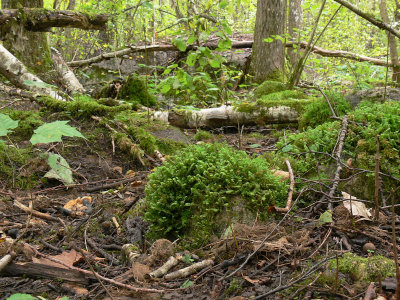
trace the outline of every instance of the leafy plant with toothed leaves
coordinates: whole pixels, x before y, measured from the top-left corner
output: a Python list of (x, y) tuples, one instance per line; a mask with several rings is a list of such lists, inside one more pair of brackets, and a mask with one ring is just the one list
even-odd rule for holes
[[(46, 123), (40, 126), (35, 130), (30, 140), (33, 145), (40, 144), (44, 144), (56, 142), (61, 142), (63, 136), (85, 138), (77, 129), (67, 124), (69, 121), (56, 121), (51, 123)], [(44, 153), (40, 155), (48, 162), (51, 169), (46, 173), (44, 177), (57, 179), (67, 185), (73, 183), (72, 171), (68, 163), (61, 155), (54, 153)], [(0, 113), (0, 137), (6, 137), (12, 130), (17, 128), (19, 121), (11, 119), (8, 115)], [(4, 140), (0, 140), (2, 147), (0, 150), (7, 151), (7, 146)]]

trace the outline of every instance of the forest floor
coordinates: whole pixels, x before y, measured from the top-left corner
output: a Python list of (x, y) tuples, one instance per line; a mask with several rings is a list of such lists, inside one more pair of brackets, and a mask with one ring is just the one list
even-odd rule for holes
[[(16, 253), (12, 263), (5, 268), (0, 279), (0, 299), (5, 299), (14, 293), (27, 293), (47, 299), (58, 299), (63, 296), (73, 299), (298, 299), (358, 299), (371, 292), (369, 274), (373, 268), (369, 266), (359, 274), (364, 280), (342, 279), (344, 275), (327, 265), (351, 252), (365, 258), (372, 253), (393, 258), (392, 230), (391, 219), (382, 213), (378, 222), (354, 219), (342, 205), (333, 211), (334, 223), (321, 221), (320, 214), (315, 213), (313, 204), (296, 213), (272, 216), (268, 223), (255, 222), (251, 225), (232, 224), (234, 235), (215, 237), (209, 245), (189, 252), (166, 240), (150, 241), (145, 236), (148, 226), (137, 213), (137, 208), (143, 200), (147, 177), (161, 162), (154, 159), (148, 161), (152, 164), (145, 168), (133, 163), (122, 153), (114, 152), (110, 138), (100, 135), (95, 145), (66, 138), (64, 142), (49, 147), (68, 153), (65, 157), (73, 170), (77, 183), (67, 187), (55, 181), (48, 181), (29, 190), (15, 189), (7, 182), (0, 183), (0, 234), (0, 246), (7, 245), (5, 235), (20, 242), (20, 250)], [(215, 130), (212, 141), (225, 141), (233, 147), (242, 149), (251, 154), (258, 154), (273, 150), (275, 141), (274, 128), (247, 127), (241, 135), (234, 127)], [(199, 262), (212, 261), (190, 275), (169, 279), (150, 278), (149, 273), (161, 267), (174, 253), (178, 253), (179, 261), (169, 272), (187, 267)], [(6, 105), (15, 109), (39, 109), (37, 105), (24, 100), (1, 98), (0, 107)], [(390, 298), (396, 286), (396, 280), (381, 278), (379, 284), (380, 294)], [(141, 245), (131, 254), (131, 261), (122, 254), (125, 244)], [(28, 172), (43, 168), (43, 161), (23, 167)], [(99, 125), (93, 120), (91, 127), (86, 124), (83, 132), (89, 132)], [(188, 141), (193, 142), (194, 131), (186, 131)], [(71, 125), (82, 129), (83, 124), (71, 119)], [(74, 201), (76, 212), (64, 207)], [(360, 258), (354, 258), (349, 264), (357, 264)], [(0, 258), (8, 252), (3, 249)], [(83, 205), (76, 204), (83, 200)]]

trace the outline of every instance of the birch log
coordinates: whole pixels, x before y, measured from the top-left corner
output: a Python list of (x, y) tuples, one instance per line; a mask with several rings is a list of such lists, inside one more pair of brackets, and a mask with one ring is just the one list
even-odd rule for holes
[(196, 110), (177, 110), (157, 112), (154, 113), (153, 118), (166, 122), (174, 126), (182, 128), (215, 128), (225, 126), (251, 125), (262, 124), (273, 124), (294, 123), (298, 122), (299, 113), (294, 109), (287, 106), (279, 106), (267, 108), (250, 113), (237, 111), (234, 107), (224, 105), (219, 107)]
[(56, 91), (55, 91), (40, 79), (36, 76), (30, 73), (24, 65), (13, 55), (4, 47), (0, 43), (0, 73), (8, 79), (11, 83), (20, 88), (36, 93), (45, 95), (50, 96), (57, 99), (60, 99), (60, 97)]

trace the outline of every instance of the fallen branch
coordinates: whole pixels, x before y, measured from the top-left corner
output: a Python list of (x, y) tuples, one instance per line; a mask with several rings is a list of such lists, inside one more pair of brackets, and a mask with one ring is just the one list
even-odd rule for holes
[(200, 270), (209, 266), (213, 265), (214, 261), (210, 259), (206, 260), (204, 260), (200, 262), (194, 264), (190, 266), (165, 275), (164, 278), (167, 280), (172, 280), (184, 278)]
[(290, 163), (288, 159), (286, 159), (286, 165), (287, 165), (290, 178), (290, 184), (287, 202), (285, 208), (281, 208), (277, 207), (274, 209), (278, 212), (285, 213), (287, 213), (291, 207), (293, 194), (295, 181), (294, 180), (294, 176), (293, 171), (291, 167)]
[(333, 206), (331, 200), (333, 197), (339, 184), (340, 178), (340, 173), (342, 169), (341, 156), (347, 132), (348, 118), (347, 116), (344, 116), (342, 120), (342, 126), (338, 139), (338, 146), (335, 157), (337, 161), (337, 166), (334, 177), (332, 187), (331, 186), (328, 196), (329, 205), (328, 203), (328, 209), (332, 210)]
[(44, 213), (31, 209), (28, 207), (24, 205), (17, 200), (14, 201), (14, 206), (18, 207), (18, 208), (27, 213), (32, 213), (33, 216), (50, 221), (55, 221), (59, 222), (59, 219), (48, 214)]
[[(80, 67), (85, 66), (105, 60), (126, 56), (129, 58), (129, 55), (133, 53), (148, 51), (146, 52), (167, 51), (181, 51), (173, 45), (169, 44), (159, 44), (161, 45), (137, 46), (132, 45), (127, 48), (112, 52), (102, 54), (88, 59), (69, 62), (66, 64), (71, 67)], [(366, 62), (380, 66), (388, 66), (393, 67), (392, 62), (362, 55), (346, 51), (338, 50), (328, 50), (313, 45), (310, 52), (326, 57), (344, 58), (361, 62)], [(232, 42), (232, 49), (252, 49), (253, 41)], [(286, 47), (291, 48), (296, 46), (303, 49), (307, 47), (307, 42), (303, 41), (299, 43), (295, 42), (289, 42), (285, 44)], [(212, 49), (216, 49), (218, 47), (217, 43), (207, 43), (202, 46)], [(187, 47), (187, 51), (192, 50), (196, 50), (197, 46), (191, 45)]]
[(161, 277), (167, 273), (168, 271), (179, 263), (179, 260), (173, 256), (171, 256), (167, 261), (166, 263), (165, 263), (159, 268), (147, 275), (151, 278), (157, 278)]
[(0, 29), (2, 33), (5, 33), (7, 26), (11, 23), (16, 22), (30, 31), (46, 31), (50, 28), (55, 27), (63, 27), (78, 28), (86, 30), (97, 29), (104, 29), (108, 21), (108, 15), (104, 14), (95, 15), (91, 15), (75, 11), (61, 11), (38, 8), (29, 8), (25, 7), (20, 9), (6, 9), (0, 10)]

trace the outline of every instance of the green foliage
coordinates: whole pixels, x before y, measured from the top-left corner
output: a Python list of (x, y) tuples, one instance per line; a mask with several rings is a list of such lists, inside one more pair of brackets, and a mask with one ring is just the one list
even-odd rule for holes
[(17, 127), (15, 129), (10, 136), (11, 136), (13, 140), (25, 140), (33, 135), (33, 130), (43, 124), (43, 122), (39, 113), (32, 111), (22, 111), (10, 109), (5, 109), (1, 111), (10, 117), (10, 118), (19, 122)]
[(11, 130), (16, 128), (18, 125), (18, 121), (15, 121), (13, 120), (7, 115), (0, 113), (0, 136), (6, 136)]
[(351, 275), (352, 278), (356, 281), (369, 282), (382, 280), (380, 278), (394, 277), (396, 276), (395, 265), (394, 261), (385, 257), (378, 255), (365, 258), (358, 256), (353, 253), (345, 253), (343, 257), (339, 258), (339, 262), (337, 266), (336, 259), (332, 259), (329, 263), (329, 268), (332, 269), (338, 268), (340, 272)]
[(36, 300), (39, 299), (35, 297), (28, 294), (25, 294), (17, 293), (15, 294), (14, 294), (7, 298), (7, 300)]
[(37, 102), (45, 107), (41, 110), (51, 110), (65, 113), (73, 117), (84, 118), (89, 118), (94, 115), (96, 116), (113, 115), (121, 111), (128, 110), (137, 110), (139, 107), (138, 103), (133, 103), (110, 107), (99, 103), (94, 99), (87, 96), (81, 95), (75, 97), (75, 101), (65, 101), (57, 100), (53, 98), (49, 97), (37, 97)]
[(286, 85), (281, 82), (277, 81), (265, 81), (257, 87), (254, 92), (255, 98), (259, 98), (265, 95), (267, 95), (273, 93), (279, 92), (287, 90), (287, 89)]
[(143, 79), (142, 79), (137, 76), (131, 75), (127, 77), (125, 84), (120, 88), (118, 95), (118, 99), (124, 100), (126, 101), (135, 103), (136, 102), (148, 107), (153, 107), (156, 103), (155, 97), (149, 94), (149, 92)]
[(45, 154), (47, 162), (50, 166), (51, 170), (46, 173), (44, 177), (57, 179), (64, 183), (66, 185), (71, 184), (73, 183), (72, 172), (71, 168), (67, 162), (61, 155), (52, 153), (47, 153)]
[(194, 136), (194, 139), (197, 141), (208, 140), (212, 138), (212, 134), (210, 132), (202, 130), (198, 130)]
[(146, 220), (151, 223), (151, 237), (174, 237), (188, 235), (188, 232), (192, 232), (193, 245), (206, 242), (211, 232), (218, 226), (215, 221), (216, 216), (225, 211), (229, 214), (233, 214), (234, 205), (242, 205), (248, 211), (261, 214), (258, 216), (262, 219), (266, 217), (266, 207), (275, 204), (282, 204), (285, 198), (286, 186), (270, 172), (268, 163), (262, 158), (249, 158), (245, 152), (234, 150), (223, 144), (206, 144), (197, 146), (190, 146), (160, 167), (155, 170), (149, 177), (149, 182), (146, 188)]
[[(305, 108), (304, 112), (301, 116), (299, 123), (299, 129), (305, 129), (309, 126), (313, 128), (328, 121), (334, 121), (330, 118), (332, 114), (330, 109), (325, 98), (318, 98), (308, 104)], [(351, 106), (346, 99), (343, 98), (340, 94), (327, 92), (326, 94), (337, 116), (342, 116), (347, 113), (351, 110)]]
[(80, 132), (73, 127), (67, 125), (68, 121), (56, 121), (51, 123), (47, 123), (34, 130), (34, 133), (30, 140), (30, 142), (34, 145), (38, 143), (44, 143), (61, 142), (63, 136), (74, 137), (78, 137), (85, 138)]

